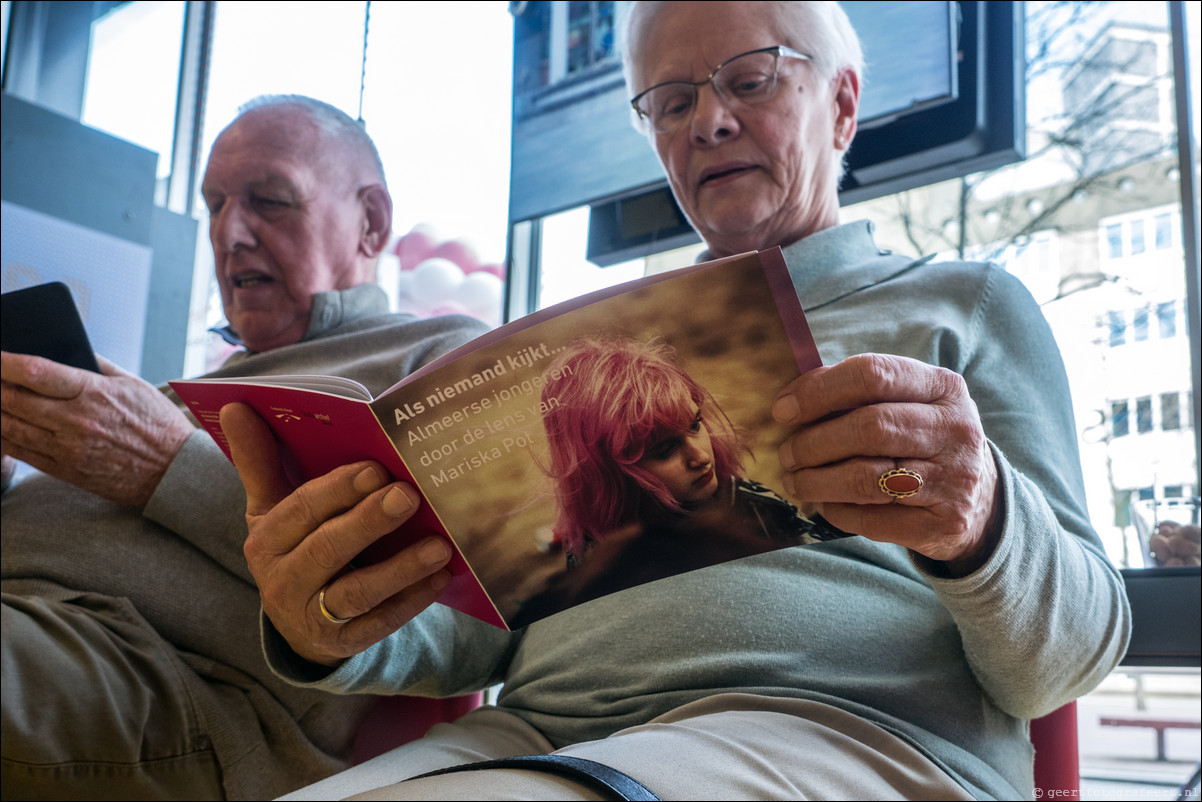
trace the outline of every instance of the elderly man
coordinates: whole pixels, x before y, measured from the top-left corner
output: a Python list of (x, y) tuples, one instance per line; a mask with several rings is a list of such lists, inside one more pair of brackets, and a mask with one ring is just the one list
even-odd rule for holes
[[(2, 423), (4, 463), (20, 458), (41, 471), (6, 489), (3, 498), (3, 795), (7, 798), (267, 798), (345, 767), (355, 731), (370, 701), (293, 688), (273, 676), (263, 664), (259, 642), (259, 596), (243, 557), (245, 495), (236, 473), (212, 440), (176, 405), (174, 397), (105, 361), (101, 376), (28, 356), (3, 353)], [(438, 355), (481, 333), (485, 327), (461, 316), (424, 320), (389, 313), (386, 296), (375, 283), (377, 258), (390, 239), (392, 206), (376, 148), (358, 123), (324, 103), (295, 95), (252, 101), (215, 141), (202, 185), (218, 281), (230, 334), (244, 345), (214, 376), (325, 373), (351, 377), (377, 393)]]

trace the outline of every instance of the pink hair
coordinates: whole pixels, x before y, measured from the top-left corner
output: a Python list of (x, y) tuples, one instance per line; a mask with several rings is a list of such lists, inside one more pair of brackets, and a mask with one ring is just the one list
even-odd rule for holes
[(741, 471), (742, 454), (746, 451), (735, 429), (713, 396), (672, 361), (672, 349), (660, 340), (646, 343), (624, 340), (612, 342), (586, 338), (569, 346), (548, 371), (542, 394), (550, 460), (548, 473), (555, 482), (558, 514), (554, 537), (572, 557), (579, 558), (591, 543), (624, 526), (684, 510), (660, 480), (637, 465), (647, 447), (668, 437), (685, 434), (702, 408), (714, 455), (714, 469), (721, 486)]

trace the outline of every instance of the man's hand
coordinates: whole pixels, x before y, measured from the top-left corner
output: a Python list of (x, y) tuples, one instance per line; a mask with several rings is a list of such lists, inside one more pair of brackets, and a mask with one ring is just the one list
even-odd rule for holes
[[(384, 561), (348, 572), (346, 567), (367, 545), (400, 527), (417, 509), (420, 499), (415, 489), (404, 483), (389, 483), (387, 473), (377, 462), (360, 462), (342, 466), (295, 489), (286, 478), (276, 443), (269, 429), (249, 406), (231, 403), (222, 409), (220, 420), (247, 495), (248, 536), (244, 550), (249, 567), (259, 588), (265, 613), (297, 654), (311, 662), (333, 666), (388, 636), (433, 603), (452, 577), (445, 568), (452, 554), (448, 543), (434, 536), (414, 544)], [(322, 613), (326, 613), (345, 622), (336, 623)]]
[[(879, 541), (894, 542), (945, 565), (952, 576), (966, 576), (985, 562), (992, 553), (1000, 533), (1001, 507), (998, 472), (974, 403), (958, 373), (907, 358), (877, 354), (863, 354), (803, 374), (778, 395), (772, 410), (776, 420), (799, 427), (779, 448), (787, 492), (799, 500), (816, 503), (821, 514), (837, 527)], [(920, 491), (906, 498), (892, 498), (877, 485), (883, 473), (899, 468), (919, 473), (924, 481)]]
[(181, 446), (196, 429), (170, 399), (149, 383), (98, 356), (103, 375), (62, 365), (40, 357), (0, 351), (0, 444), (3, 454), (25, 462), (42, 471), (119, 504), (144, 508)]

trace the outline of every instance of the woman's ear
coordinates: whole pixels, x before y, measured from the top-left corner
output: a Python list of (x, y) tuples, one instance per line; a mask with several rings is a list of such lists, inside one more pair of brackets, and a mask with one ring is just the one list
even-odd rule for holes
[(364, 213), (363, 228), (360, 239), (359, 250), (366, 257), (373, 258), (379, 255), (387, 245), (391, 234), (392, 202), (388, 192), (381, 184), (374, 184), (361, 189), (359, 194)]
[(834, 146), (839, 150), (847, 150), (856, 132), (860, 88), (858, 75), (850, 68), (843, 68), (833, 80), (834, 128)]

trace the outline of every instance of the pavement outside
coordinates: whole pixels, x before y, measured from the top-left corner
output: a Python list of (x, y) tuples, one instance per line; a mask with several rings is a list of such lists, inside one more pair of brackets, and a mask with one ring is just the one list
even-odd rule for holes
[[(1199, 721), (1202, 713), (1202, 674), (1196, 669), (1118, 669), (1092, 693), (1078, 700), (1078, 731), (1081, 779), (1080, 800), (1175, 800), (1202, 761), (1202, 729), (1170, 729), (1165, 732), (1165, 761), (1157, 760), (1156, 732), (1151, 729), (1139, 727), (1101, 726), (1100, 719), (1107, 716), (1136, 716)], [(1199, 799), (1196, 779), (1189, 799)]]

